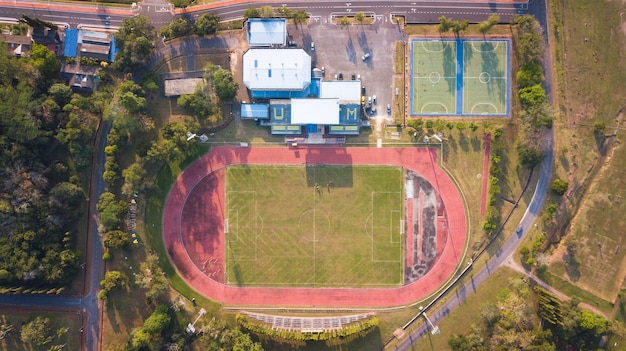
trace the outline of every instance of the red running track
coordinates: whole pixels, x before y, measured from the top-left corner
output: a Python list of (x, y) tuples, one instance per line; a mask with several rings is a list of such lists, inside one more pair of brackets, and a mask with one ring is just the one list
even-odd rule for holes
[[(184, 171), (173, 186), (166, 201), (163, 220), (163, 233), (165, 245), (169, 255), (180, 275), (198, 292), (212, 299), (226, 304), (253, 305), (328, 307), (384, 307), (405, 305), (426, 297), (435, 291), (451, 276), (463, 254), (467, 226), (463, 201), (454, 183), (436, 163), (436, 149), (418, 148), (313, 148), (293, 149), (282, 147), (263, 148), (217, 147)], [(440, 195), (447, 212), (447, 222), (449, 237), (435, 265), (425, 276), (413, 283), (395, 288), (324, 288), (238, 287), (223, 284), (224, 246), (224, 167), (235, 164), (312, 164), (395, 165), (413, 170), (429, 181)]]

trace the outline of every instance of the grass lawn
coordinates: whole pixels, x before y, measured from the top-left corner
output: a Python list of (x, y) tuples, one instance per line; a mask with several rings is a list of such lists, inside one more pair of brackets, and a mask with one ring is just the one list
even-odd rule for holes
[(572, 0), (565, 3), (550, 3), (550, 12), (554, 74), (559, 117), (556, 122), (555, 176), (570, 182), (570, 187), (578, 190), (575, 196), (566, 197), (568, 204), (567, 211), (559, 220), (571, 220), (569, 227), (564, 227), (567, 235), (564, 239), (576, 244), (575, 261), (567, 260), (565, 248), (561, 245), (551, 252), (549, 271), (561, 281), (567, 290), (571, 284), (590, 296), (572, 291), (587, 303), (595, 304), (594, 299), (600, 300), (600, 304), (615, 301), (625, 277), (626, 255), (623, 250), (625, 243), (621, 235), (626, 225), (623, 219), (624, 206), (621, 202), (625, 194), (623, 172), (625, 166), (626, 152), (618, 140), (614, 150), (602, 151), (604, 138), (594, 133), (593, 123), (604, 122), (607, 127), (603, 134), (612, 134), (618, 131), (612, 127), (623, 127), (625, 115), (617, 113), (624, 105), (626, 70), (623, 65), (624, 23), (620, 15), (626, 10), (626, 5), (622, 2), (602, 1), (597, 4), (581, 0)]
[(396, 286), (403, 283), (403, 242), (400, 230), (400, 222), (403, 218), (403, 170), (395, 167), (341, 166), (309, 166), (305, 167), (265, 166), (236, 166), (228, 168), (226, 203), (228, 223), (227, 246), (227, 282), (236, 285), (345, 286), (355, 287), (374, 286)]
[[(39, 350), (46, 350), (52, 346), (66, 344), (65, 350), (78, 350), (82, 349), (80, 328), (83, 326), (83, 317), (75, 312), (38, 311), (30, 311), (19, 308), (5, 308), (0, 314), (0, 325), (13, 325), (13, 330), (8, 333), (4, 339), (0, 340), (0, 351)], [(51, 339), (50, 343), (40, 347), (24, 344), (20, 339), (20, 332), (22, 325), (33, 320), (39, 316), (50, 319), (50, 331), (48, 335)], [(66, 332), (64, 328), (68, 328)]]
[[(417, 342), (415, 342), (410, 350), (449, 350), (448, 341), (449, 337), (453, 334), (466, 334), (469, 330), (470, 325), (478, 319), (484, 302), (489, 301), (494, 301), (497, 292), (503, 289), (508, 289), (510, 278), (518, 278), (523, 276), (507, 268), (500, 268), (490, 276), (491, 277), (478, 287), (475, 293), (471, 295), (458, 307), (453, 310), (437, 324), (440, 329), (441, 334), (433, 336), (429, 333)], [(394, 350), (398, 342), (394, 341), (385, 350)], [(417, 324), (408, 328), (407, 332), (410, 332)]]
[(569, 239), (576, 244), (576, 253), (573, 260), (564, 260), (565, 252), (560, 248), (554, 253), (550, 267), (551, 271), (570, 282), (580, 286), (601, 298), (608, 301), (615, 301), (620, 290), (626, 273), (624, 269), (626, 265), (626, 238), (622, 235), (626, 229), (626, 220), (623, 216), (626, 211), (626, 202), (623, 203), (623, 175), (626, 168), (626, 151), (623, 147), (619, 147), (597, 175), (596, 182), (592, 184), (587, 193), (587, 197), (582, 200), (578, 213), (568, 234)]

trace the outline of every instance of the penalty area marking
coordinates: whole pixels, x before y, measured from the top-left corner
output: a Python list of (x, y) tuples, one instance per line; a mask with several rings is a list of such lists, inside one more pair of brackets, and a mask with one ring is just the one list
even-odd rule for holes
[[(449, 112), (447, 106), (442, 103), (438, 102), (430, 102), (423, 105), (420, 111), (420, 113), (426, 113), (428, 112), (424, 112), (425, 107), (431, 105), (438, 105), (442, 106), (445, 110), (446, 111), (442, 113), (448, 114)], [(432, 114), (435, 112), (431, 112), (428, 114)]]
[(449, 47), (449, 43), (446, 41), (436, 41), (434, 42), (445, 44), (440, 50), (432, 50), (428, 48), (423, 44), (427, 42), (430, 43), (432, 43), (432, 41), (422, 41), (424, 40), (418, 42), (422, 43), (421, 44), (423, 49), (427, 52), (442, 52), (447, 48)]
[(481, 103), (477, 103), (472, 106), (471, 111), (472, 114), (478, 114), (473, 111), (479, 106), (484, 105), (492, 107), (495, 112), (491, 113), (487, 112), (480, 112), (479, 114), (496, 114), (500, 113), (498, 109), (493, 103), (487, 102), (483, 102)]
[[(496, 41), (470, 41), (472, 48), (473, 51), (478, 52), (494, 52), (499, 46), (500, 42)], [(492, 48), (491, 50), (487, 50), (477, 49), (474, 44), (479, 42), (482, 43), (488, 43), (495, 44)]]

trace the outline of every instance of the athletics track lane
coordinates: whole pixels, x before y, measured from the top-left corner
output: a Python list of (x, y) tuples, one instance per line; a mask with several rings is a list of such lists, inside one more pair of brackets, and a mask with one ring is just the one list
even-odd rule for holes
[[(184, 171), (173, 186), (166, 201), (163, 222), (164, 241), (169, 255), (179, 273), (198, 292), (214, 300), (227, 304), (326, 307), (379, 307), (404, 305), (424, 298), (435, 291), (450, 277), (462, 256), (466, 237), (466, 221), (464, 205), (457, 189), (451, 179), (436, 163), (436, 150), (423, 148), (313, 148), (291, 149), (284, 147), (263, 148), (217, 147)], [(195, 196), (196, 185), (211, 173), (218, 171), (231, 164), (310, 164), (397, 165), (413, 170), (429, 181), (440, 195), (447, 212), (447, 226), (449, 230), (449, 238), (434, 267), (422, 278), (411, 284), (395, 288), (319, 288), (245, 287), (228, 286), (207, 277), (191, 259), (184, 243), (192, 243), (196, 240), (183, 230), (183, 209), (187, 206), (196, 206), (187, 202)], [(208, 200), (213, 202), (216, 218), (223, 221), (224, 203), (223, 172), (218, 172), (217, 179), (223, 179), (214, 199)], [(204, 232), (211, 231), (220, 236), (212, 244), (216, 250), (215, 254), (223, 258), (223, 228), (216, 229), (204, 228)], [(185, 222), (194, 221), (191, 217), (185, 215)]]

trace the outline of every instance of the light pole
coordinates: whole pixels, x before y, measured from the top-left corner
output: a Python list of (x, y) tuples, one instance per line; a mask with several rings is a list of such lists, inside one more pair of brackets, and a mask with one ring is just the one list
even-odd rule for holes
[(431, 329), (431, 334), (434, 335), (439, 335), (440, 333), (438, 326), (432, 324), (432, 323), (423, 310), (423, 307), (421, 306), (420, 305), (419, 309), (427, 322)]

